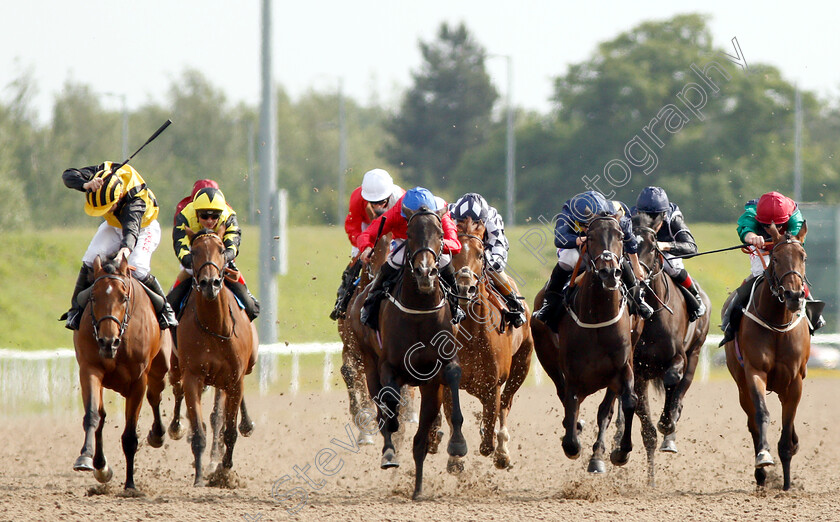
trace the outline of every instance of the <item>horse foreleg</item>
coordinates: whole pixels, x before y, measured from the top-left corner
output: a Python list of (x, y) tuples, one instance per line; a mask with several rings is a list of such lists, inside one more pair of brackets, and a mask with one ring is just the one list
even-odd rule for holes
[(625, 425), (623, 435), (618, 448), (614, 449), (610, 456), (611, 462), (617, 466), (621, 466), (627, 463), (629, 459), (629, 454), (632, 450), (632, 424), (637, 402), (637, 397), (634, 391), (634, 377), (631, 363), (628, 362), (622, 370), (621, 381), (621, 406), (625, 419)]
[(442, 425), (442, 415), (439, 411), (429, 430), (429, 443), (427, 453), (434, 454), (438, 452), (440, 442), (442, 441), (443, 431), (440, 429)]
[(579, 399), (577, 395), (567, 383), (564, 387), (565, 393), (561, 400), (564, 406), (564, 414), (563, 425), (565, 429), (565, 433), (562, 440), (562, 445), (565, 455), (573, 461), (580, 457), (581, 447), (578, 436), (578, 424), (577, 420), (579, 411)]
[(174, 400), (173, 416), (168, 429), (168, 433), (171, 439), (176, 440), (180, 440), (184, 435), (184, 430), (181, 424), (181, 407), (184, 396), (183, 386), (181, 380), (181, 373), (178, 358), (173, 350), (170, 365), (169, 376), (169, 380), (173, 390)]
[(638, 400), (635, 412), (640, 419), (643, 442), (647, 454), (648, 474), (648, 483), (650, 487), (655, 487), (655, 466), (654, 462), (657, 439), (657, 431), (651, 419), (648, 395), (648, 380), (636, 377), (634, 385)]
[(165, 432), (161, 418), (160, 407), (162, 393), (165, 386), (165, 379), (168, 370), (164, 353), (162, 349), (152, 362), (148, 376), (148, 387), (146, 395), (147, 400), (152, 410), (153, 416), (153, 423), (146, 440), (153, 448), (159, 448), (163, 445)]
[(767, 435), (770, 419), (765, 400), (767, 375), (758, 371), (745, 364), (745, 373), (746, 391), (753, 406), (753, 418), (754, 428), (752, 428), (755, 448), (755, 456), (756, 480), (758, 485), (762, 486), (766, 477), (764, 467), (771, 466), (775, 464), (769, 450), (769, 445), (767, 441)]
[(778, 446), (779, 457), (782, 462), (783, 468), (784, 483), (783, 488), (786, 491), (790, 489), (791, 481), (791, 471), (790, 467), (792, 458), (798, 451), (798, 439), (795, 433), (794, 424), (794, 420), (797, 408), (801, 398), (802, 388), (802, 379), (797, 374), (791, 382), (784, 397), (780, 396), (782, 407), (782, 431)]
[(480, 397), (482, 405), (482, 440), (479, 449), (481, 456), (489, 456), (495, 449), (495, 427), (501, 401), (501, 391), (499, 386), (495, 385), (494, 387), (481, 393)]
[(226, 404), (226, 394), (220, 387), (215, 388), (214, 402), (214, 406), (210, 416), (210, 421), (212, 433), (212, 438), (210, 458), (210, 463), (208, 469), (209, 474), (214, 472), (224, 450), (224, 442), (222, 437), (223, 419), (227, 415)]
[(511, 409), (514, 396), (525, 380), (530, 369), (531, 359), (533, 352), (533, 340), (529, 337), (520, 347), (514, 355), (512, 360), (509, 378), (505, 383), (501, 395), (498, 413), (499, 425), (496, 450), (494, 456), (494, 464), (499, 469), (505, 469), (510, 467), (510, 456), (508, 446), (510, 439), (507, 420)]
[(664, 435), (669, 435), (675, 432), (675, 424), (678, 413), (675, 412), (679, 405), (678, 388), (685, 374), (685, 362), (682, 354), (678, 353), (671, 362), (671, 366), (667, 369), (663, 377), (663, 383), (665, 390), (665, 401), (662, 414), (660, 418), (657, 426), (660, 432)]
[(240, 406), (241, 420), (239, 426), (239, 432), (242, 436), (247, 437), (251, 436), (254, 430), (255, 424), (251, 419), (248, 413), (245, 402), (244, 393), (240, 402)]
[(184, 395), (187, 411), (187, 415), (192, 431), (191, 447), (193, 452), (194, 458), (195, 475), (194, 486), (202, 486), (202, 454), (206, 445), (206, 438), (201, 408), (201, 393), (203, 390), (203, 383), (189, 371), (184, 376), (183, 383)]
[[(87, 373), (80, 368), (80, 384), (85, 412), (83, 419), (83, 428), (85, 432), (84, 442), (79, 456), (74, 463), (73, 467), (74, 471), (91, 471), (98, 469), (105, 465), (105, 459), (102, 453), (101, 440), (101, 430), (104, 425), (105, 415), (102, 394), (101, 376)], [(94, 444), (98, 451), (94, 454)], [(98, 468), (94, 464), (101, 464)], [(97, 460), (93, 461), (96, 455)]]
[(222, 462), (222, 468), (230, 470), (233, 465), (232, 457), (234, 448), (237, 438), (237, 428), (236, 423), (243, 394), (243, 382), (241, 381), (231, 389), (227, 390), (226, 394), (225, 411), (225, 426), (224, 435), (225, 453)]
[(464, 457), (467, 453), (467, 444), (462, 432), (463, 417), (460, 405), (459, 392), (462, 370), (458, 362), (453, 360), (446, 365), (443, 370), (444, 381), (449, 388), (452, 402), (452, 412), (450, 417), (452, 430), (447, 448), (448, 454), (452, 457)]
[(425, 382), (421, 388), (421, 401), (418, 428), (413, 440), (413, 456), (415, 464), (415, 487), (412, 497), (415, 501), (422, 493), (422, 484), (424, 460), (428, 451), (429, 435), (431, 429), (439, 413), (441, 404), (440, 395), (441, 386), (435, 383)]
[(605, 451), (605, 439), (613, 411), (613, 405), (615, 401), (616, 394), (612, 390), (607, 389), (604, 397), (598, 409), (597, 416), (598, 432), (596, 441), (593, 446), (593, 454), (588, 465), (588, 472), (598, 474), (607, 472), (603, 459)]
[(141, 375), (143, 376), (132, 384), (129, 394), (126, 396), (125, 409), (125, 413), (126, 425), (121, 440), (126, 462), (126, 474), (125, 489), (135, 489), (134, 476), (134, 463), (136, 451), (138, 446), (137, 425), (142, 404), (146, 389), (147, 381), (147, 375)]
[[(382, 451), (381, 468), (386, 469), (399, 466), (396, 456), (396, 452), (392, 436), (399, 428), (399, 404), (402, 399), (391, 369), (387, 363), (383, 363), (380, 367), (379, 380), (371, 391), (374, 403), (378, 406), (378, 421), (384, 442)], [(367, 384), (371, 387), (370, 377)], [(376, 393), (372, 394), (375, 388)]]

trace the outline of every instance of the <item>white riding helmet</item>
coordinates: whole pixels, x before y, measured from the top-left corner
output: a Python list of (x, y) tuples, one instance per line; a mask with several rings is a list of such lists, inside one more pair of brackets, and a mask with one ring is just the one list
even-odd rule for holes
[(366, 201), (373, 202), (381, 201), (387, 199), (392, 195), (394, 188), (393, 181), (388, 172), (382, 169), (374, 169), (366, 172), (363, 178), (361, 195)]

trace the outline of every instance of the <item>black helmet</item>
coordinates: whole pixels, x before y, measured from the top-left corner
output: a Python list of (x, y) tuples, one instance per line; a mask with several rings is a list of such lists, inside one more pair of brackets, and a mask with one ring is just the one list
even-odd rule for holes
[(474, 193), (467, 193), (460, 198), (450, 207), (450, 211), (454, 220), (459, 221), (470, 218), (474, 221), (478, 221), (485, 222), (489, 213), (489, 206), (485, 199), (480, 194)]
[(640, 193), (637, 200), (636, 209), (638, 212), (653, 213), (658, 213), (667, 212), (670, 208), (670, 203), (667, 194), (663, 188), (654, 186), (650, 186), (644, 188)]

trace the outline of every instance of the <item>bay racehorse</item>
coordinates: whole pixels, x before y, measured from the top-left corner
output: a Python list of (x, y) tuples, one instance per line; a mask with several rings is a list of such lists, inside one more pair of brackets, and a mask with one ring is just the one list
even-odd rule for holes
[(113, 476), (103, 451), (103, 431), (106, 415), (103, 399), (104, 388), (113, 390), (125, 397), (125, 426), (122, 436), (122, 445), (126, 461), (125, 489), (134, 489), (134, 459), (138, 445), (137, 424), (144, 393), (152, 409), (154, 419), (147, 440), (152, 447), (158, 448), (163, 444), (164, 431), (160, 413), (160, 403), (170, 356), (172, 342), (168, 330), (160, 330), (153, 305), (142, 284), (132, 276), (125, 257), (118, 264), (111, 260), (104, 263), (97, 256), (93, 265), (94, 281), (88, 292), (81, 293), (79, 298), (86, 301), (79, 329), (74, 332), (74, 342), (84, 409), (85, 441), (80, 454), (74, 464), (74, 471), (91, 471), (99, 482), (108, 482)]
[(206, 386), (214, 386), (217, 390), (217, 403), (223, 402), (225, 451), (220, 467), (224, 473), (233, 467), (232, 454), (237, 437), (236, 422), (243, 398), (245, 376), (251, 372), (257, 356), (258, 344), (257, 332), (244, 311), (237, 305), (234, 295), (223, 282), (225, 261), (222, 229), (216, 232), (206, 229), (196, 233), (188, 229), (187, 236), (190, 241), (193, 261), (193, 290), (188, 298), (177, 331), (178, 356), (184, 396), (192, 432), (191, 446), (195, 459), (195, 486), (202, 485), (202, 454), (206, 444), (206, 438), (201, 406), (201, 394)]
[[(556, 335), (538, 318), (531, 323), (536, 353), (541, 364), (555, 385), (557, 393), (565, 409), (563, 424), (566, 431), (561, 444), (567, 457), (577, 460), (581, 449), (578, 434), (580, 426), (578, 422), (579, 407), (584, 398), (606, 387), (606, 394), (597, 411), (598, 435), (588, 467), (590, 472), (601, 473), (605, 471), (604, 460), (606, 430), (612, 417), (613, 404), (619, 395), (625, 423), (619, 446), (612, 451), (610, 459), (614, 465), (624, 465), (629, 459), (629, 453), (632, 449), (631, 430), (632, 420), (637, 400), (634, 390), (632, 350), (634, 339), (631, 333), (631, 326), (634, 320), (629, 314), (621, 280), (621, 261), (623, 253), (623, 235), (618, 220), (612, 216), (600, 216), (592, 220), (587, 231), (586, 252), (581, 254), (586, 269), (577, 285), (576, 293), (569, 296), (565, 314), (560, 317)], [(542, 304), (543, 289), (536, 296), (534, 306), (537, 310)]]
[[(453, 406), (452, 418), (453, 430), (447, 449), (449, 456), (464, 457), (468, 450), (461, 429), (463, 422), (459, 399), (459, 389), (461, 374), (450, 310), (440, 283), (438, 262), (443, 246), (442, 216), (446, 208), (434, 212), (423, 206), (415, 211), (405, 210), (407, 216), (406, 263), (397, 284), (379, 308), (379, 333), (367, 327), (368, 342), (360, 343), (369, 392), (378, 408), (377, 423), (384, 440), (381, 467), (385, 469), (398, 466), (392, 434), (399, 429), (399, 405), (406, 403), (399, 390), (402, 385), (419, 386), (421, 393), (419, 425), (413, 441), (413, 454), (415, 465), (415, 484), (413, 498), (417, 499), (422, 493), (423, 466), (429, 445), (430, 430), (440, 410), (444, 392), (450, 395)], [(356, 304), (363, 302), (369, 288), (356, 299)]]
[(803, 244), (808, 225), (804, 222), (797, 236), (781, 235), (772, 224), (769, 229), (773, 243), (768, 265), (763, 275), (754, 282), (736, 337), (725, 345), (727, 366), (738, 386), (740, 405), (747, 415), (748, 427), (753, 439), (755, 454), (755, 479), (758, 486), (765, 486), (766, 467), (774, 465), (767, 439), (767, 433), (770, 421), (765, 399), (767, 392), (777, 392), (782, 406), (782, 431), (778, 446), (779, 457), (782, 461), (784, 480), (783, 489), (788, 490), (791, 484), (790, 467), (792, 457), (799, 450), (799, 442), (794, 426), (794, 419), (801, 396), (810, 350), (810, 337), (808, 321), (805, 314), (806, 254)]
[(650, 215), (641, 212), (633, 217), (633, 231), (641, 238), (638, 254), (640, 263), (645, 269), (647, 274), (645, 282), (649, 289), (645, 299), (655, 312), (645, 323), (639, 339), (635, 345), (633, 359), (635, 390), (638, 397), (636, 412), (641, 424), (642, 436), (647, 453), (649, 485), (654, 486), (655, 480), (654, 458), (657, 440), (656, 429), (651, 419), (648, 397), (648, 384), (652, 381), (665, 391), (665, 400), (657, 428), (665, 436), (660, 451), (676, 453), (677, 449), (675, 440), (676, 424), (681, 414), (684, 397), (693, 380), (701, 351), (710, 327), (711, 303), (705, 292), (697, 286), (706, 308), (706, 314), (693, 322), (689, 321), (685, 298), (671, 277), (664, 271), (667, 261), (657, 245), (655, 226)]
[[(496, 468), (504, 469), (510, 466), (508, 418), (514, 396), (527, 376), (533, 351), (533, 341), (529, 320), (519, 328), (513, 328), (506, 324), (503, 312), (503, 300), (488, 281), (484, 241), (485, 225), (467, 218), (457, 224), (462, 250), (452, 258), (459, 298), (465, 301), (466, 317), (459, 325), (457, 339), (459, 343), (458, 355), (462, 370), (461, 388), (478, 399), (482, 405), (480, 455), (492, 455)], [(449, 401), (444, 401), (445, 410), (449, 410)], [(525, 304), (525, 316), (530, 316)], [(498, 418), (499, 428), (494, 427)]]

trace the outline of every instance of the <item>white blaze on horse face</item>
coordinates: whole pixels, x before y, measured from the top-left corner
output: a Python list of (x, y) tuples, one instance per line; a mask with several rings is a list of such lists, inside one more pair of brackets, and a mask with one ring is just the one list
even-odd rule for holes
[(106, 295), (110, 295), (112, 293), (113, 289), (114, 288), (110, 286), (106, 288)]

